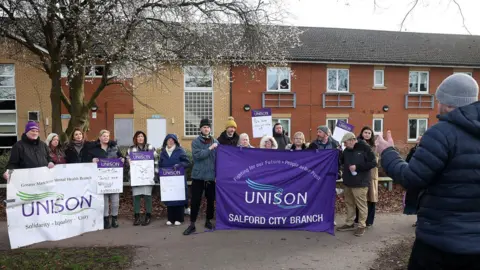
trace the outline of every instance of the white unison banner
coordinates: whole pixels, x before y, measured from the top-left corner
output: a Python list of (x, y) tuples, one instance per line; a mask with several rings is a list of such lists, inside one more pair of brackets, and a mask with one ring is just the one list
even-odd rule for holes
[(103, 229), (103, 222), (104, 200), (103, 195), (96, 195), (96, 182), (98, 174), (97, 164), (92, 163), (73, 164), (57, 165), (51, 169), (45, 167), (30, 169), (18, 169), (13, 171), (7, 189), (7, 209), (8, 231), (11, 248), (13, 249), (45, 241), (56, 241), (76, 236), (84, 233)]

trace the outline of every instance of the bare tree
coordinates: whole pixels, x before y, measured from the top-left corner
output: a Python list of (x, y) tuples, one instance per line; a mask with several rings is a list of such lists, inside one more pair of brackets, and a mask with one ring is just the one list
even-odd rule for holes
[[(154, 73), (169, 65), (180, 65), (193, 64), (214, 65), (226, 62), (253, 65), (268, 62), (282, 63), (285, 59), (288, 49), (299, 44), (299, 32), (297, 28), (278, 26), (288, 14), (282, 7), (282, 0), (88, 0), (0, 0), (0, 10), (5, 15), (0, 25), (0, 34), (24, 47), (39, 58), (42, 68), (51, 79), (52, 128), (55, 133), (62, 134), (61, 121), (61, 102), (65, 105), (72, 118), (64, 135), (70, 135), (74, 127), (88, 127), (88, 114), (96, 99), (107, 86), (114, 84), (124, 84), (126, 79), (141, 75)], [(89, 72), (89, 66), (99, 62), (103, 63), (104, 68), (100, 84), (91, 97), (86, 100), (84, 90), (85, 74)], [(61, 74), (62, 64), (68, 68), (67, 78), (70, 96), (65, 94), (61, 86)]]

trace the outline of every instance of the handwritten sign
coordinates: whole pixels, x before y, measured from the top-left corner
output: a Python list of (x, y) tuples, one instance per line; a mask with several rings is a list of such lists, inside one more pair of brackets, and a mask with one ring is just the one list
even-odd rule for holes
[(160, 180), (160, 185), (161, 197), (162, 201), (181, 201), (186, 199), (184, 169), (182, 168), (172, 169), (174, 168), (161, 168), (159, 172)]
[(99, 159), (99, 161), (97, 164), (98, 171), (97, 190), (97, 194), (106, 194), (123, 193), (123, 162), (119, 159)]
[(155, 169), (154, 166), (154, 155), (153, 151), (149, 152), (132, 152), (129, 154), (130, 160), (130, 166), (131, 186), (138, 186), (155, 185), (154, 178)]
[(333, 138), (339, 142), (341, 142), (342, 139), (345, 134), (349, 132), (353, 132), (354, 128), (354, 126), (343, 121), (338, 120), (336, 126), (332, 135)]
[(271, 109), (267, 108), (263, 108), (265, 109), (256, 110), (252, 110), (252, 122), (253, 138), (260, 138), (264, 136), (272, 136), (273, 132), (272, 119)]

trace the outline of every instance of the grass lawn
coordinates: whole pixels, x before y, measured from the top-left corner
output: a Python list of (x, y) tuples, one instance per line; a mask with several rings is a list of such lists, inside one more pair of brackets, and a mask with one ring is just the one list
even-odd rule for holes
[(134, 247), (96, 247), (94, 248), (77, 248), (55, 249), (23, 249), (0, 251), (0, 269), (70, 269), (74, 270), (93, 269), (127, 269), (131, 264), (134, 254)]

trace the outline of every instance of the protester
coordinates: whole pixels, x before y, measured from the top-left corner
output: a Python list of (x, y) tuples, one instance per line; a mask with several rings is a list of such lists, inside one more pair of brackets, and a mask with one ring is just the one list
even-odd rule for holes
[(241, 133), (239, 137), (239, 141), (237, 146), (239, 147), (254, 148), (254, 147), (250, 145), (249, 137), (248, 134), (244, 133)]
[(236, 133), (237, 125), (233, 117), (228, 117), (228, 119), (225, 126), (225, 130), (221, 133), (217, 140), (218, 140), (219, 144), (224, 145), (237, 146), (238, 144), (239, 139), (239, 135)]
[(269, 136), (265, 136), (261, 138), (260, 144), (259, 148), (270, 149), (278, 149), (278, 145), (276, 139), (275, 141), (274, 137)]
[[(134, 221), (133, 225), (136, 226), (140, 225), (145, 226), (149, 225), (151, 221), (152, 207), (152, 192), (154, 185), (148, 185), (144, 186), (132, 186), (132, 190), (134, 209)], [(155, 148), (151, 145), (147, 143), (147, 138), (146, 134), (142, 131), (137, 131), (133, 137), (133, 145), (128, 148), (126, 157), (129, 165), (131, 161), (130, 158), (130, 154), (134, 152), (153, 152), (154, 156), (154, 183), (158, 176), (158, 160), (159, 156)], [(140, 216), (141, 200), (143, 196), (146, 212), (143, 222)]]
[(480, 264), (480, 177), (480, 104), (477, 100), (479, 88), (477, 82), (469, 75), (457, 73), (446, 78), (437, 88), (436, 95), (438, 102), (439, 122), (428, 129), (423, 136), (409, 163), (405, 162), (394, 148), (391, 131), (387, 131), (386, 140), (379, 136), (376, 141), (377, 147), (377, 152), (381, 154), (382, 167), (395, 183), (400, 184), (408, 190), (415, 189), (426, 189), (419, 200), (418, 217), (415, 240), (410, 258), (408, 270), (423, 269), (478, 269)]
[[(172, 134), (168, 134), (164, 140), (160, 157), (159, 165), (160, 169), (165, 168), (172, 168), (177, 169), (182, 167), (186, 169), (186, 168), (190, 166), (190, 162), (187, 156), (186, 152), (181, 146), (176, 135)], [(166, 225), (170, 226), (173, 224), (177, 226), (181, 225), (184, 221), (184, 206), (187, 200), (188, 196), (186, 177), (184, 177), (185, 187), (185, 200), (177, 201), (168, 201), (164, 202), (167, 207), (167, 213), (168, 219)]]
[[(366, 126), (362, 128), (359, 137), (358, 135), (358, 140), (364, 140), (372, 149), (376, 157), (377, 166), (371, 170), (372, 177), (369, 188), (368, 187), (367, 197), (368, 213), (366, 223), (367, 228), (372, 226), (374, 222), (376, 207), (376, 202), (378, 202), (378, 168), (379, 164), (378, 155), (375, 151), (375, 147), (374, 132), (370, 127)], [(358, 223), (358, 217), (359, 215), (357, 207), (356, 214), (355, 223)]]
[(30, 120), (26, 125), (24, 133), (22, 135), (20, 140), (14, 144), (11, 150), (9, 159), (3, 176), (8, 182), (13, 169), (21, 169), (34, 168), (48, 166), (48, 168), (53, 168), (54, 164), (52, 159), (49, 154), (48, 146), (39, 138), (39, 133), (40, 129), (38, 123)]
[(291, 144), (291, 141), (289, 137), (283, 129), (283, 125), (282, 127), (281, 123), (276, 123), (273, 128), (273, 136), (277, 143), (278, 147), (274, 149), (277, 149), (284, 150), (288, 144)]
[[(343, 166), (343, 183), (345, 187), (344, 192), (344, 198), (347, 210), (347, 215), (345, 224), (337, 229), (339, 231), (346, 231), (355, 230), (354, 236), (361, 236), (365, 233), (367, 214), (368, 214), (367, 199), (367, 193), (372, 178), (371, 171), (377, 164), (375, 155), (370, 146), (364, 140), (357, 140), (355, 134), (348, 132), (343, 136), (342, 141), (345, 145), (345, 149), (341, 157), (341, 162)], [(357, 207), (359, 210), (359, 223), (356, 231), (354, 226), (355, 210)]]
[[(93, 162), (98, 163), (100, 158), (120, 158), (124, 163), (124, 158), (117, 145), (115, 141), (110, 140), (110, 132), (107, 130), (101, 130), (98, 139), (95, 143), (93, 147), (89, 149), (89, 156), (91, 157)], [(104, 229), (117, 228), (119, 225), (118, 221), (119, 199), (119, 193), (113, 194), (104, 194)], [(111, 202), (111, 209), (112, 219), (110, 225), (110, 220), (109, 205)]]
[(303, 150), (308, 149), (309, 144), (305, 142), (305, 135), (301, 132), (296, 132), (294, 135), (294, 140), (293, 144), (288, 144), (285, 149), (288, 150), (294, 151), (295, 150)]
[(63, 147), (60, 142), (59, 137), (56, 133), (52, 133), (47, 136), (46, 143), (48, 147), (50, 157), (51, 157), (54, 164), (64, 164), (66, 163), (66, 159), (65, 154)]
[(202, 119), (200, 123), (200, 134), (192, 143), (193, 168), (191, 176), (192, 178), (192, 185), (191, 212), (190, 219), (191, 223), (188, 228), (184, 231), (183, 235), (189, 235), (196, 231), (195, 223), (199, 212), (203, 191), (207, 199), (207, 217), (205, 225), (207, 229), (212, 230), (213, 226), (210, 220), (214, 218), (215, 186), (215, 169), (216, 149), (218, 145), (218, 141), (211, 136), (211, 123), (209, 119)]
[(337, 149), (341, 150), (341, 147), (338, 141), (337, 141), (327, 134), (331, 133), (330, 132), (329, 128), (326, 126), (319, 126), (317, 129), (317, 139), (313, 141), (309, 144), (309, 149)]
[[(422, 191), (422, 189), (410, 189), (405, 192), (404, 197), (404, 209), (403, 213), (406, 215), (415, 215), (417, 214), (418, 206), (418, 198), (419, 198)], [(405, 160), (408, 163), (417, 149), (419, 144), (422, 137), (423, 136), (419, 136), (414, 147), (411, 148)], [(415, 223), (411, 226), (416, 227), (417, 223), (416, 221)]]
[(89, 148), (94, 146), (94, 142), (90, 142), (86, 141), (86, 136), (84, 132), (79, 128), (75, 128), (72, 134), (71, 133), (70, 141), (67, 145), (65, 150), (66, 162), (69, 163), (87, 163), (92, 162), (92, 158), (88, 156)]

